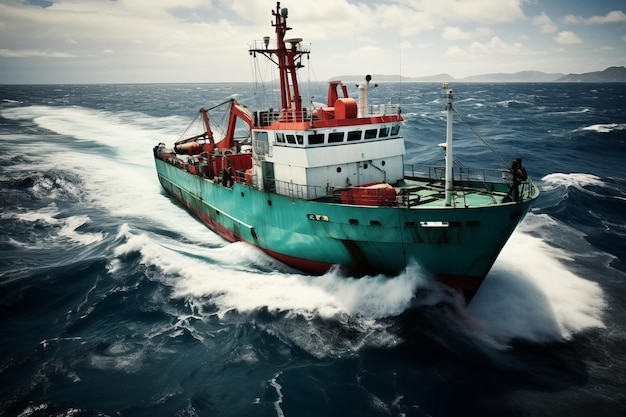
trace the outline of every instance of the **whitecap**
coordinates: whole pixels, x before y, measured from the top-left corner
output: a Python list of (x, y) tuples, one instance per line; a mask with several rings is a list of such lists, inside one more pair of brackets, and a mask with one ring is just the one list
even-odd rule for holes
[(626, 130), (626, 124), (607, 123), (609, 124), (596, 124), (584, 127), (580, 130), (590, 131), (594, 131), (600, 133), (609, 133), (618, 130)]
[(548, 189), (553, 189), (560, 186), (582, 188), (589, 185), (598, 186), (603, 186), (604, 184), (603, 180), (599, 177), (595, 175), (586, 173), (553, 173), (543, 177), (542, 180), (544, 188)]
[(549, 244), (549, 240), (535, 236), (546, 233), (557, 236), (585, 254), (593, 253), (583, 238), (571, 229), (558, 225), (547, 216), (534, 216), (530, 214), (520, 229), (515, 232), (503, 250), (490, 273), (467, 310), (475, 335), (502, 347), (507, 347), (510, 340), (521, 339), (536, 342), (552, 342), (570, 339), (575, 334), (590, 328), (604, 328), (603, 312), (606, 307), (604, 292), (598, 283), (585, 279), (564, 266), (576, 256), (571, 247), (567, 251)]
[(6, 214), (2, 214), (2, 218), (9, 219), (13, 219), (28, 223), (47, 225), (58, 232), (55, 234), (49, 234), (42, 237), (38, 242), (26, 244), (13, 239), (14, 244), (26, 250), (42, 249), (52, 245), (56, 246), (64, 244), (69, 240), (84, 245), (88, 245), (102, 241), (105, 237), (103, 233), (96, 233), (82, 232), (77, 229), (91, 222), (89, 216), (84, 215), (80, 215), (65, 217), (58, 217), (60, 213), (57, 208), (56, 204), (53, 203), (38, 210), (32, 210), (21, 212), (17, 211)]

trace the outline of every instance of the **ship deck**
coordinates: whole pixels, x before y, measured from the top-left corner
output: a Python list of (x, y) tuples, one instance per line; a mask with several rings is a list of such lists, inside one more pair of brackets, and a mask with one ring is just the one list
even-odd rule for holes
[[(396, 188), (400, 205), (410, 207), (446, 207), (445, 189), (444, 185), (441, 181), (433, 182), (429, 180), (411, 179), (404, 179)], [(502, 184), (484, 183), (478, 185), (475, 183), (464, 183), (456, 185), (452, 197), (452, 206), (459, 207), (478, 207), (502, 204), (507, 196), (508, 188), (495, 187)]]
[[(406, 178), (392, 186), (396, 192), (397, 207), (414, 208), (439, 208), (446, 207), (445, 187), (443, 182), (425, 178)], [(504, 183), (471, 181), (456, 182), (452, 198), (452, 207), (482, 207), (499, 205), (511, 201), (508, 185)], [(345, 189), (335, 189), (332, 195), (321, 197), (314, 200), (332, 203), (341, 202), (341, 193)], [(520, 195), (524, 196), (530, 188), (525, 184), (521, 185)]]

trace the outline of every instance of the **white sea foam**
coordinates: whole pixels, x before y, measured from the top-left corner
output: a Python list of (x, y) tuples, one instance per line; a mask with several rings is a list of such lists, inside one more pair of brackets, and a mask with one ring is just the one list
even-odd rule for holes
[(120, 340), (113, 343), (102, 353), (90, 353), (88, 360), (89, 365), (96, 369), (121, 371), (127, 373), (134, 373), (140, 370), (146, 357), (145, 347), (140, 346), (136, 343), (132, 343)]
[[(136, 113), (112, 113), (76, 107), (61, 109), (43, 106), (3, 109), (3, 116), (18, 119), (34, 119), (39, 125), (62, 135), (103, 145), (98, 150), (43, 142), (38, 144), (43, 169), (68, 169), (81, 177), (87, 200), (107, 209), (115, 216), (140, 217), (172, 229), (192, 242), (187, 244), (162, 236), (142, 232), (131, 226), (123, 226), (118, 237), (121, 241), (109, 266), (110, 273), (115, 274), (120, 261), (128, 253), (139, 253), (143, 264), (162, 270), (164, 282), (172, 288), (172, 296), (197, 300), (210, 299), (210, 303), (219, 315), (232, 310), (248, 312), (263, 308), (311, 317), (351, 317), (364, 327), (376, 328), (378, 320), (400, 314), (415, 303), (413, 295), (418, 289), (429, 289), (433, 295), (429, 300), (420, 300), (421, 305), (446, 300), (446, 296), (414, 266), (395, 278), (379, 276), (350, 279), (332, 271), (321, 277), (311, 277), (290, 271), (256, 249), (242, 243), (228, 244), (207, 229), (162, 194), (154, 171), (151, 149), (157, 141), (173, 140), (187, 122), (176, 118), (158, 118)], [(566, 253), (550, 246), (542, 239), (534, 236), (535, 230), (532, 225), (516, 232), (505, 248), (491, 273), (467, 311), (467, 317), (474, 325), (477, 333), (503, 344), (512, 339), (557, 340), (588, 328), (602, 326), (601, 313), (604, 304), (602, 292), (596, 284), (577, 276), (563, 265)], [(569, 186), (602, 185), (600, 178), (589, 174), (552, 174), (542, 179), (547, 186)], [(60, 226), (63, 235), (74, 239), (94, 238), (75, 231), (89, 219), (78, 215)], [(49, 222), (58, 221), (52, 213), (43, 213)], [(259, 268), (274, 271), (259, 274)]]
[(104, 235), (101, 233), (82, 232), (77, 229), (91, 221), (89, 217), (85, 215), (81, 215), (65, 217), (58, 217), (59, 213), (55, 203), (48, 206), (40, 209), (21, 212), (17, 211), (0, 215), (4, 219), (13, 219), (34, 224), (38, 223), (55, 228), (57, 231), (56, 235), (49, 235), (36, 242), (25, 243), (12, 239), (15, 244), (24, 249), (40, 249), (48, 247), (61, 245), (68, 241), (79, 243), (83, 245), (87, 245), (104, 240)]
[(556, 188), (560, 186), (582, 188), (588, 185), (602, 186), (604, 183), (601, 178), (593, 174), (581, 173), (552, 173), (542, 178), (543, 188), (548, 190)]
[(73, 172), (82, 179), (81, 190), (89, 203), (95, 204), (110, 211), (112, 215), (122, 217), (141, 217), (192, 233), (194, 238), (199, 238), (198, 222), (194, 220), (169, 199), (163, 197), (155, 172), (151, 149), (159, 141), (174, 140), (188, 121), (178, 117), (167, 117), (159, 118), (131, 112), (113, 113), (78, 107), (59, 108), (44, 106), (32, 106), (2, 110), (3, 117), (21, 120), (33, 120), (41, 126), (62, 135), (70, 136), (82, 142), (89, 141), (105, 146), (82, 147), (46, 141), (35, 144), (15, 142), (16, 152), (38, 151), (35, 156), (39, 160), (27, 168), (41, 170), (64, 170)]
[(256, 248), (244, 243), (229, 244), (221, 248), (201, 248), (178, 243), (173, 247), (171, 242), (156, 242), (145, 234), (136, 234), (126, 226), (119, 233), (125, 241), (115, 249), (115, 256), (119, 258), (129, 253), (139, 252), (143, 264), (157, 267), (170, 277), (175, 297), (210, 298), (222, 314), (232, 309), (247, 313), (264, 307), (272, 311), (287, 311), (308, 316), (317, 315), (328, 318), (340, 314), (345, 314), (374, 319), (398, 315), (411, 304), (416, 288), (433, 285), (414, 267), (398, 277), (374, 276), (357, 279), (343, 277), (334, 270), (321, 277), (315, 277), (278, 271), (265, 273), (260, 277), (258, 270), (249, 266), (276, 263)]
[[(140, 252), (142, 264), (156, 267), (163, 271), (165, 281), (172, 289), (172, 297), (207, 301), (215, 310), (206, 313), (223, 315), (232, 310), (245, 314), (264, 308), (274, 312), (284, 312), (309, 318), (319, 317), (341, 321), (350, 316), (351, 326), (358, 326), (364, 334), (371, 333), (382, 338), (380, 345), (388, 345), (396, 341), (378, 320), (399, 315), (417, 302), (413, 297), (416, 291), (427, 289), (434, 293), (430, 300), (418, 300), (418, 305), (430, 305), (442, 301), (454, 304), (457, 309), (461, 305), (414, 269), (394, 278), (380, 276), (357, 279), (344, 278), (334, 270), (319, 278), (277, 271), (260, 274), (248, 265), (273, 261), (255, 248), (242, 243), (230, 244), (220, 248), (199, 248), (191, 257), (185, 252), (194, 245), (170, 248), (154, 241), (146, 235), (121, 230), (126, 240), (115, 252), (118, 257), (131, 252)], [(477, 295), (465, 312), (461, 309), (460, 322), (471, 335), (500, 348), (506, 348), (511, 340), (518, 339), (542, 342), (563, 340), (589, 328), (603, 327), (602, 312), (605, 307), (604, 295), (598, 284), (584, 279), (567, 269), (564, 264), (569, 258), (565, 251), (551, 246), (531, 233), (554, 232), (559, 226), (546, 216), (530, 216), (531, 220), (513, 235)], [(324, 355), (338, 347), (322, 346), (323, 342), (310, 341), (292, 330), (293, 343), (304, 343), (302, 347), (314, 354)], [(569, 241), (583, 239), (572, 231), (560, 230), (558, 234)], [(310, 335), (315, 329), (308, 328), (301, 331)], [(351, 345), (348, 349), (358, 349), (358, 345)]]
[(596, 124), (588, 126), (582, 128), (582, 130), (590, 131), (594, 131), (600, 133), (609, 133), (618, 130), (626, 130), (626, 124), (606, 123), (608, 124)]
[(564, 226), (560, 226), (546, 216), (535, 216), (531, 214), (522, 226), (510, 239), (478, 293), (468, 308), (468, 312), (473, 321), (478, 334), (505, 346), (511, 339), (521, 339), (539, 342), (548, 342), (568, 339), (574, 334), (590, 328), (604, 328), (602, 317), (606, 303), (602, 289), (597, 283), (584, 279), (564, 266), (574, 255), (564, 250), (550, 245), (544, 240), (529, 233), (540, 234), (545, 232), (559, 236), (563, 241), (567, 240), (584, 255), (593, 256), (590, 249), (580, 235)]

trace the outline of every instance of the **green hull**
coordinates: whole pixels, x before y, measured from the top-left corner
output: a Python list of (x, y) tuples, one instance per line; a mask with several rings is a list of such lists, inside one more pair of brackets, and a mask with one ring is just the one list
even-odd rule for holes
[(522, 201), (487, 206), (462, 208), (438, 207), (388, 207), (362, 206), (296, 199), (255, 189), (241, 183), (234, 183), (231, 189), (211, 180), (195, 175), (155, 157), (156, 166), (160, 182), (166, 191), (190, 210), (210, 228), (229, 241), (246, 241), (287, 264), (308, 273), (321, 274), (336, 264), (354, 274), (397, 274), (412, 262), (416, 262), (422, 270), (455, 287), (471, 292), (475, 291), (489, 271), (512, 232), (531, 207), (536, 195)]

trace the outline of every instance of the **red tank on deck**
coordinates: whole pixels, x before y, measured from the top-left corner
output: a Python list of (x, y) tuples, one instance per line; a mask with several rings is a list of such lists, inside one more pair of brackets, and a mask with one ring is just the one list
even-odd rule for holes
[(341, 202), (344, 204), (363, 205), (370, 206), (393, 206), (397, 205), (396, 197), (397, 195), (395, 190), (390, 184), (379, 182), (360, 185), (341, 192)]

